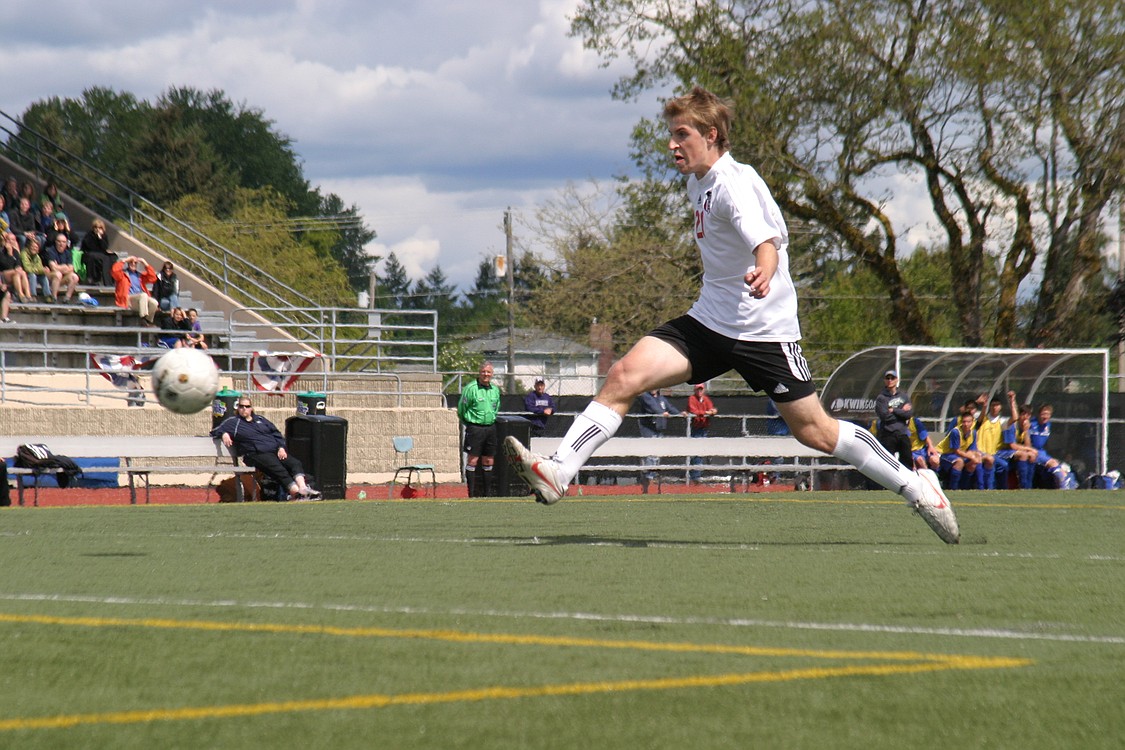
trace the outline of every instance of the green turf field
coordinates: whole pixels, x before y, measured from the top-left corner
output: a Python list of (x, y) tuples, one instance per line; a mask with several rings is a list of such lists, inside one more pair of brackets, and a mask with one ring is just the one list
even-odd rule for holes
[(551, 508), (514, 500), (3, 509), (0, 526), (0, 747), (25, 748), (1053, 748), (1121, 748), (1125, 734), (1125, 491), (952, 493), (964, 536), (960, 546), (945, 546), (889, 492), (570, 498)]

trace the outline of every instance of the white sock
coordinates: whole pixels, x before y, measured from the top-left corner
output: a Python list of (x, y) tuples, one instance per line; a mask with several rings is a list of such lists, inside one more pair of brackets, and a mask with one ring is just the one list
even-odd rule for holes
[(877, 441), (870, 431), (860, 429), (849, 422), (839, 420), (839, 438), (832, 455), (852, 465), (868, 478), (885, 488), (900, 494), (912, 505), (917, 503), (921, 496), (920, 478), (913, 472), (907, 469)]
[(579, 471), (596, 449), (614, 435), (622, 422), (622, 417), (614, 410), (593, 400), (581, 414), (577, 415), (560, 444), (554, 458), (562, 467), (562, 477), (568, 484)]

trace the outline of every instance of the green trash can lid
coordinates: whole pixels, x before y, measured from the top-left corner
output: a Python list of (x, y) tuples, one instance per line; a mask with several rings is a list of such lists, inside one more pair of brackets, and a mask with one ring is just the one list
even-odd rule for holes
[(241, 395), (241, 392), (224, 388), (216, 392), (216, 397), (222, 398), (225, 397), (237, 397)]
[(300, 397), (313, 398), (325, 398), (327, 393), (308, 391), (296, 393)]

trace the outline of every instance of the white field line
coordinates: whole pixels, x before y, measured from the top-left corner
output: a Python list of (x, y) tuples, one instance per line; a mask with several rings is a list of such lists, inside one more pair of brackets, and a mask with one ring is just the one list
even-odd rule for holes
[[(391, 535), (319, 534), (221, 532), (202, 533), (172, 533), (158, 535), (165, 538), (225, 539), (380, 543), (518, 546), (554, 544), (554, 536), (508, 537), (423, 537)], [(589, 539), (580, 541), (568, 535), (565, 544), (575, 546), (662, 549), (745, 552), (767, 550), (771, 545), (734, 542), (668, 542), (638, 538), (625, 538), (617, 539), (591, 534)], [(969, 552), (962, 546), (956, 552), (958, 557), (1033, 559), (1058, 560), (1064, 557), (1056, 553), (980, 551)], [(892, 549), (876, 548), (869, 550), (873, 554), (911, 556), (948, 556), (952, 553), (946, 546), (936, 546), (931, 549)], [(1092, 553), (1078, 558), (1095, 561), (1124, 562), (1125, 556), (1099, 553)], [(152, 534), (132, 534), (124, 532), (105, 534), (99, 532), (99, 538), (153, 538)], [(0, 537), (30, 536), (30, 531), (0, 531)], [(817, 551), (826, 552), (836, 551), (834, 546), (824, 546), (817, 550), (819, 543), (811, 542), (804, 546)]]
[(1098, 636), (982, 628), (952, 628), (888, 625), (865, 623), (835, 623), (792, 621), (779, 621), (739, 618), (692, 617), (628, 614), (611, 614), (561, 611), (547, 612), (459, 608), (440, 609), (397, 606), (239, 600), (209, 600), (33, 593), (0, 593), (0, 600), (21, 601), (79, 603), (120, 606), (152, 606), (302, 610), (433, 616), (558, 620), (669, 625), (699, 625), (744, 628), (765, 628), (935, 636), (1125, 645), (1125, 636)]

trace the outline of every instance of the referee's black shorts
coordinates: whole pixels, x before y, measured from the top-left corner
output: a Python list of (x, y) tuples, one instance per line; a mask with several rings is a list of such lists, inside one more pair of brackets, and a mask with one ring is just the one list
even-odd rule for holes
[(482, 456), (495, 457), (497, 450), (497, 437), (495, 425), (487, 425), (465, 424), (464, 445), (464, 451), (471, 456)]
[(697, 383), (705, 382), (735, 369), (753, 390), (765, 392), (773, 401), (780, 403), (795, 401), (815, 393), (811, 372), (797, 342), (757, 342), (732, 339), (712, 331), (690, 316), (684, 315), (654, 329), (648, 335), (666, 341), (680, 351), (689, 361), (692, 371), (691, 378), (686, 382)]

